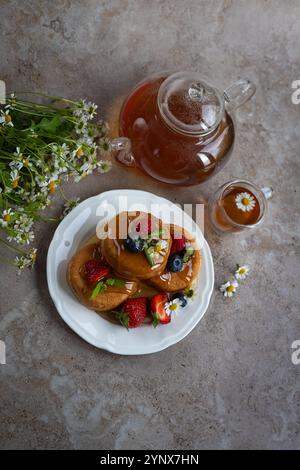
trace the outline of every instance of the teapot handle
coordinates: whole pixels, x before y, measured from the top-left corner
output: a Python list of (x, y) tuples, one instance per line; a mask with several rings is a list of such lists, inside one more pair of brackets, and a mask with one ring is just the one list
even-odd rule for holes
[(115, 157), (118, 162), (127, 166), (135, 166), (135, 160), (132, 154), (131, 149), (131, 142), (128, 138), (124, 137), (119, 137), (121, 138), (116, 138), (111, 140), (110, 143), (112, 150), (116, 152)]
[(224, 91), (224, 95), (225, 101), (229, 104), (231, 109), (235, 109), (250, 100), (255, 93), (257, 87), (250, 80), (246, 79), (240, 79), (234, 83)]

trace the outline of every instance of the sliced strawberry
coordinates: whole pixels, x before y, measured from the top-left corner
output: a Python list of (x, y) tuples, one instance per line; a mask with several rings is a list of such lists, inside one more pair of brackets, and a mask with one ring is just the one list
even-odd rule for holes
[(110, 272), (110, 268), (101, 264), (100, 261), (94, 259), (90, 259), (92, 260), (87, 261), (84, 266), (85, 272), (85, 276), (86, 282), (90, 285), (92, 285), (96, 283), (101, 279), (108, 275)]
[(165, 293), (159, 293), (154, 295), (151, 299), (150, 304), (151, 312), (153, 319), (153, 324), (155, 327), (158, 323), (165, 324), (171, 322), (171, 315), (168, 315), (166, 311), (165, 306), (166, 302), (168, 302), (169, 298), (167, 294)]
[(182, 238), (173, 238), (171, 247), (170, 254), (177, 253), (178, 253), (184, 250), (186, 246), (186, 241), (184, 236), (180, 237)]
[(117, 314), (118, 319), (120, 320), (121, 324), (127, 328), (135, 328), (141, 325), (144, 321), (146, 317), (147, 311), (147, 301), (146, 297), (139, 297), (137, 298), (130, 298), (125, 301), (123, 305), (121, 313)]

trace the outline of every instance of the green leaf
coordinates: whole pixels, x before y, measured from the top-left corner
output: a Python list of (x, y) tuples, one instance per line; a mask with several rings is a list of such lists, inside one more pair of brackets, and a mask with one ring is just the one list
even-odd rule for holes
[(115, 278), (109, 278), (106, 280), (106, 284), (109, 286), (116, 287), (124, 287), (126, 283), (127, 282), (121, 279)]
[(159, 316), (157, 313), (152, 312), (152, 324), (155, 329), (159, 324), (160, 323)]
[(150, 240), (154, 238), (161, 238), (162, 236), (166, 234), (166, 233), (165, 229), (161, 228), (156, 230), (155, 230), (149, 234), (147, 238), (149, 239), (147, 240)]
[(36, 130), (42, 130), (55, 134), (57, 130), (61, 123), (61, 119), (59, 115), (57, 114), (52, 118), (47, 118), (45, 117), (41, 119), (41, 121), (37, 124), (32, 127)]
[(194, 293), (194, 290), (189, 288), (188, 288), (184, 290), (184, 295), (185, 293), (186, 297), (190, 298), (193, 297)]
[(143, 251), (146, 258), (151, 267), (154, 266), (154, 254), (152, 250), (149, 249), (151, 248), (146, 247)]
[(193, 247), (189, 247), (185, 250), (182, 260), (183, 258), (183, 262), (188, 262), (191, 257), (193, 256), (194, 252), (194, 251)]
[(94, 288), (90, 297), (91, 300), (94, 300), (97, 296), (98, 295), (104, 292), (106, 288), (106, 285), (101, 281), (99, 282), (98, 282)]
[(116, 315), (116, 317), (120, 322), (122, 326), (124, 326), (129, 332), (129, 318), (127, 314), (123, 312), (118, 312), (114, 315)]

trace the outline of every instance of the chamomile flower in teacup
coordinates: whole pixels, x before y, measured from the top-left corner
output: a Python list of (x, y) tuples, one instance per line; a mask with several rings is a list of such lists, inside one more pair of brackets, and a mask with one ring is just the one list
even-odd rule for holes
[(245, 212), (248, 212), (252, 210), (255, 206), (256, 202), (253, 196), (247, 192), (240, 192), (235, 198), (235, 200), (237, 208)]

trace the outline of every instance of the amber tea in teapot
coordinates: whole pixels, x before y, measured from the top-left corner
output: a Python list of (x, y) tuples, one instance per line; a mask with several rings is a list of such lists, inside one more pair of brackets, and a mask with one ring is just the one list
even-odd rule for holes
[(129, 94), (122, 107), (119, 120), (119, 131), (121, 138), (115, 140), (115, 147), (119, 152), (117, 158), (124, 164), (135, 165), (157, 180), (164, 182), (183, 186), (197, 184), (204, 181), (223, 166), (229, 158), (232, 152), (235, 134), (231, 111), (252, 96), (255, 90), (254, 86), (247, 81), (240, 81), (225, 91), (223, 95), (216, 89), (199, 79), (198, 74), (192, 72), (188, 73), (177, 73), (169, 76), (163, 75), (146, 80), (140, 84)]

